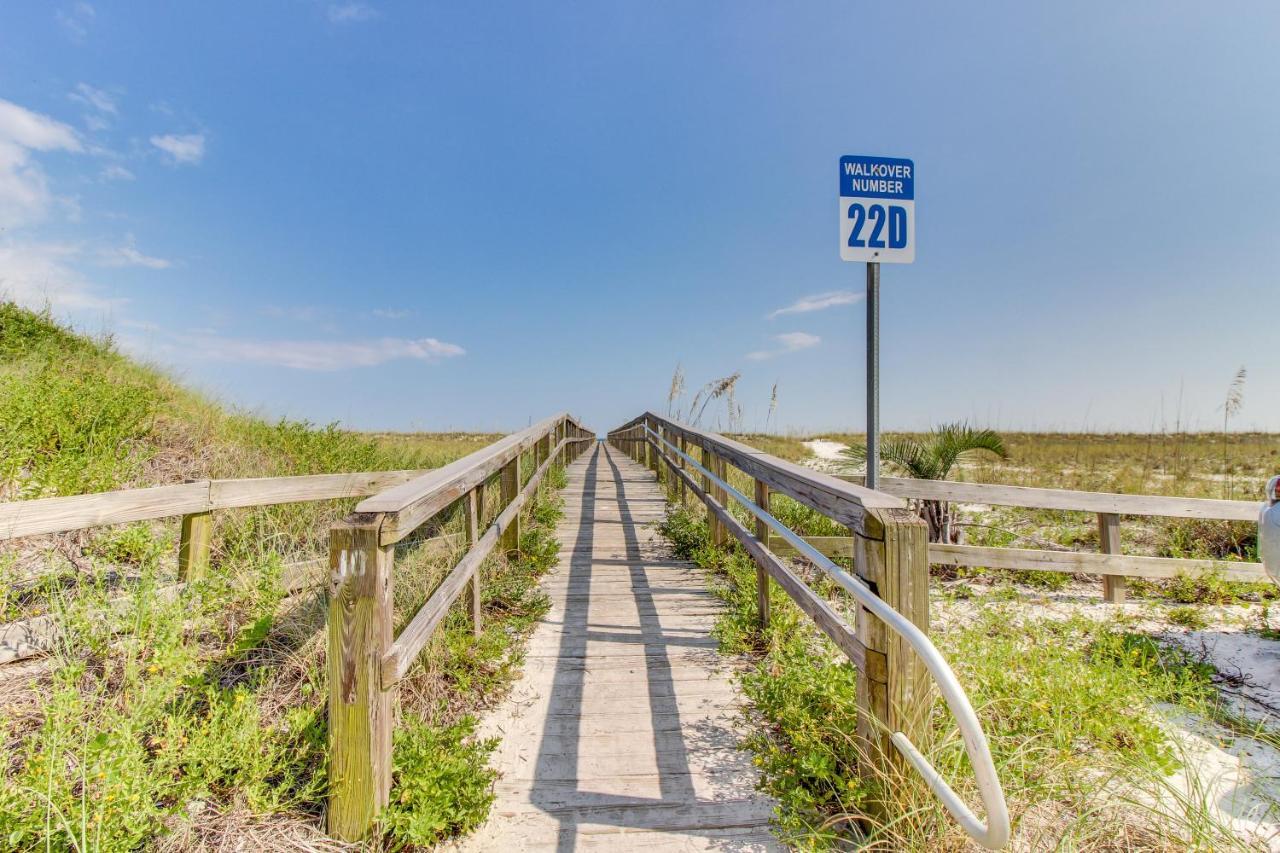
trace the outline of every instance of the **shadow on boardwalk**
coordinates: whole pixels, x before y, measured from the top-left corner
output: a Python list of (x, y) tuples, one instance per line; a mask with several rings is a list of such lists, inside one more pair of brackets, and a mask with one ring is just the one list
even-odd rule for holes
[(544, 583), (554, 605), (531, 639), (527, 667), (510, 700), (485, 723), (485, 730), (504, 739), (494, 760), (503, 776), (490, 822), (461, 846), (471, 850), (552, 849), (566, 853), (586, 849), (755, 850), (782, 849), (767, 831), (773, 803), (755, 791), (756, 775), (747, 754), (736, 748), (737, 689), (710, 633), (718, 607), (696, 566), (669, 558), (653, 524), (663, 516), (666, 501), (650, 473), (622, 454), (601, 444), (570, 466), (564, 518), (558, 531), (562, 545), (560, 566)]

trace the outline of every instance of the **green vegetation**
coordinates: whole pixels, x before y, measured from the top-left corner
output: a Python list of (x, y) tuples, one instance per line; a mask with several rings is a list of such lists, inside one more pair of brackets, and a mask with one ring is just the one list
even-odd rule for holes
[[(1200, 805), (1189, 803), (1185, 815), (1163, 815), (1144, 805), (1143, 794), (1161, 791), (1180, 762), (1179, 748), (1166, 734), (1155, 707), (1162, 702), (1208, 714), (1218, 710), (1211, 669), (1130, 630), (1120, 621), (1030, 619), (995, 595), (970, 620), (935, 635), (968, 690), (988, 734), (1016, 821), (1015, 834), (1034, 849), (1092, 849), (1124, 834), (1132, 847), (1162, 849), (1168, 841), (1200, 849), (1232, 849), (1242, 845)], [(716, 627), (723, 650), (750, 654), (754, 662), (741, 681), (758, 719), (745, 739), (762, 771), (762, 787), (779, 801), (777, 824), (785, 839), (803, 849), (839, 849), (854, 841), (881, 849), (944, 850), (964, 848), (963, 835), (915, 775), (860, 777), (856, 727), (855, 669), (775, 585), (770, 627), (761, 633), (755, 611), (755, 567), (739, 548), (718, 549), (709, 544), (704, 520), (684, 509), (673, 509), (662, 527), (680, 555), (710, 570), (712, 588), (729, 606)], [(924, 746), (931, 759), (972, 803), (977, 799), (952, 720), (939, 700), (932, 716), (933, 743)], [(830, 583), (812, 583), (829, 598), (840, 599)], [(885, 813), (899, 816), (891, 821), (873, 817)]]
[[(325, 604), (319, 577), (297, 578), (296, 560), (325, 554), (328, 526), (354, 505), (350, 500), (218, 512), (209, 579), (175, 587), (176, 521), (135, 524), (0, 544), (0, 620), (50, 614), (62, 628), (57, 653), (0, 683), (0, 728), (11, 755), (0, 778), (0, 849), (124, 851), (155, 847), (198, 848), (230, 826), (253, 825), (254, 844), (327, 848), (320, 824), (327, 786)], [(115, 352), (110, 340), (76, 336), (42, 315), (0, 304), (0, 496), (13, 499), (181, 481), (191, 477), (268, 475), (431, 467), (487, 444), (487, 436), (370, 436), (293, 421), (265, 422), (247, 414), (228, 411)], [(494, 744), (474, 737), (475, 713), (500, 699), (520, 664), (522, 639), (549, 605), (536, 581), (555, 561), (562, 470), (552, 469), (525, 525), (518, 556), (491, 558), (483, 568), (484, 631), (476, 638), (462, 605), (450, 613), (402, 684), (394, 761), (397, 786), (382, 825), (390, 848), (421, 848), (474, 826), (488, 814), (493, 777), (484, 760)], [(455, 509), (396, 548), (395, 619), (403, 626), (458, 558), (463, 519)], [(498, 489), (489, 488), (485, 518), (497, 513)]]

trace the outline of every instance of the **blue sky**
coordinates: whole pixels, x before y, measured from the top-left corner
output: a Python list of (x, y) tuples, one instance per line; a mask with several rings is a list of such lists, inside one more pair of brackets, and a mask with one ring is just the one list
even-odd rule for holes
[(863, 422), (863, 266), (838, 260), (837, 161), (846, 152), (911, 157), (916, 161), (916, 263), (883, 267), (883, 419), (889, 428), (918, 428), (959, 417), (1009, 429), (1214, 428), (1229, 380), (1247, 366), (1245, 405), (1234, 426), (1280, 430), (1280, 5), (1273, 3), (980, 4), (752, 3), (447, 4), (282, 0), (250, 3), (6, 3), (0, 7), (0, 291), (100, 330), (219, 397), (264, 413), (388, 429), (511, 428), (566, 407), (603, 430), (647, 408), (663, 408), (677, 362), (690, 387), (741, 370), (737, 397), (747, 429), (763, 426), (774, 382), (780, 399), (771, 426), (786, 429), (860, 428)]

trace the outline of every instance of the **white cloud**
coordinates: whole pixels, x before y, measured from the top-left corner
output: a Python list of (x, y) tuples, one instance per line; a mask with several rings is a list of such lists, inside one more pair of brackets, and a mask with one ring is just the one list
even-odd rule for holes
[(777, 335), (772, 338), (780, 344), (778, 348), (770, 350), (762, 350), (749, 353), (746, 358), (752, 360), (766, 360), (781, 355), (818, 346), (822, 339), (818, 336), (803, 332), (792, 332)]
[(76, 85), (76, 89), (67, 96), (72, 100), (82, 104), (102, 113), (117, 115), (118, 109), (114, 96), (105, 91), (82, 82)]
[(412, 311), (405, 309), (390, 309), (378, 308), (372, 310), (371, 314), (376, 318), (395, 320), (404, 319), (412, 315)]
[(373, 367), (393, 360), (414, 359), (433, 363), (466, 354), (462, 347), (432, 338), (411, 339), (385, 338), (362, 341), (277, 340), (259, 341), (212, 336), (196, 336), (189, 339), (192, 348), (199, 357), (226, 361), (247, 362), (314, 371), (332, 371), (355, 367)]
[(823, 310), (828, 308), (856, 303), (863, 298), (863, 294), (847, 291), (831, 291), (803, 297), (790, 305), (771, 312), (768, 317), (772, 319), (782, 315), (806, 313)]
[(118, 248), (104, 249), (98, 253), (98, 261), (102, 266), (117, 267), (137, 266), (152, 269), (165, 269), (171, 266), (171, 262), (161, 258), (148, 256), (139, 251), (136, 247), (133, 235), (127, 235), (125, 245)]
[(80, 249), (73, 245), (57, 243), (0, 244), (0, 296), (31, 308), (43, 308), (46, 304), (59, 309), (109, 309), (123, 304), (126, 300), (107, 298), (97, 293), (93, 285), (69, 264), (80, 254)]
[(331, 23), (357, 23), (371, 20), (379, 16), (378, 10), (362, 2), (347, 2), (345, 3), (333, 3), (328, 6), (327, 15)]
[(130, 170), (117, 164), (111, 164), (103, 168), (100, 174), (101, 179), (106, 180), (134, 180), (135, 176)]
[(46, 216), (53, 200), (43, 170), (30, 157), (30, 151), (84, 151), (81, 143), (72, 128), (47, 116), (36, 113), (0, 98), (0, 227), (14, 227), (41, 220)]
[(198, 164), (203, 158), (205, 151), (205, 138), (203, 134), (168, 134), (164, 135), (155, 135), (149, 138), (152, 145), (169, 155), (173, 162), (177, 164)]
[(64, 30), (72, 41), (76, 43), (83, 43), (88, 36), (88, 26), (96, 16), (96, 11), (88, 2), (77, 2), (67, 8), (56, 11), (55, 19)]

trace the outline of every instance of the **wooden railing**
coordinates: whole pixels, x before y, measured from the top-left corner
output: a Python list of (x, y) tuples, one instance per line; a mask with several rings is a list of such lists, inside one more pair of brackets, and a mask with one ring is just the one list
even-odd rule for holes
[[(156, 595), (174, 595), (185, 582), (203, 579), (209, 568), (214, 511), (368, 496), (419, 477), (423, 471), (382, 471), (259, 478), (202, 480), (174, 485), (0, 503), (0, 541), (142, 521), (181, 516), (178, 550), (178, 585), (157, 589)], [(52, 616), (37, 616), (0, 626), (0, 664), (44, 654), (53, 649), (60, 632)], [(311, 583), (319, 561), (308, 561), (287, 565), (283, 582), (287, 590), (295, 591)]]
[[(329, 733), (330, 744), (328, 829), (330, 834), (347, 842), (365, 839), (389, 798), (391, 779), (391, 749), (395, 690), (455, 600), (467, 589), (468, 606), (477, 635), (481, 628), (479, 567), (497, 545), (510, 552), (518, 547), (522, 511), (557, 457), (568, 462), (588, 447), (595, 437), (568, 414), (560, 414), (505, 438), (477, 452), (364, 500), (352, 514), (331, 529), (328, 625)], [(392, 604), (395, 544), (459, 500), (463, 500), (469, 549), (395, 638)], [(491, 479), (496, 481), (502, 508), (488, 524), (480, 515)], [(526, 483), (521, 471), (523, 453), (533, 450), (535, 469)]]
[[(1149, 495), (1135, 495), (888, 477), (881, 479), (881, 490), (901, 498), (1091, 513), (1097, 516), (1100, 553), (933, 543), (929, 545), (930, 561), (934, 564), (1019, 570), (1036, 570), (1103, 575), (1103, 598), (1112, 604), (1124, 602), (1127, 577), (1159, 579), (1213, 574), (1230, 581), (1264, 581), (1268, 578), (1260, 563), (1246, 561), (1155, 557), (1122, 554), (1120, 536), (1121, 516), (1140, 516), (1256, 522), (1260, 504), (1252, 502)], [(825, 554), (852, 557), (854, 543), (851, 537), (805, 537)], [(854, 483), (862, 478), (848, 477)]]
[[(691, 493), (705, 505), (712, 539), (719, 544), (735, 538), (755, 561), (758, 615), (763, 626), (770, 621), (770, 578), (857, 667), (857, 737), (863, 762), (859, 770), (874, 778), (900, 754), (915, 767), (970, 836), (992, 850), (1004, 846), (1009, 834), (1008, 812), (981, 727), (955, 676), (929, 640), (929, 556), (926, 525), (902, 499), (785, 461), (728, 438), (647, 413), (607, 434), (611, 444), (649, 467), (667, 485), (673, 500), (684, 502)], [(770, 514), (771, 497), (778, 492), (850, 528), (854, 548), (853, 575), (812, 550), (817, 566), (853, 595), (856, 606), (852, 628), (826, 598), (818, 594), (778, 555), (779, 533), (801, 548), (807, 544)], [(987, 814), (985, 825), (974, 815), (916, 748), (928, 729), (935, 682), (959, 724)], [(733, 496), (756, 519), (752, 530), (730, 511), (728, 468), (730, 464), (751, 479), (750, 493)]]

